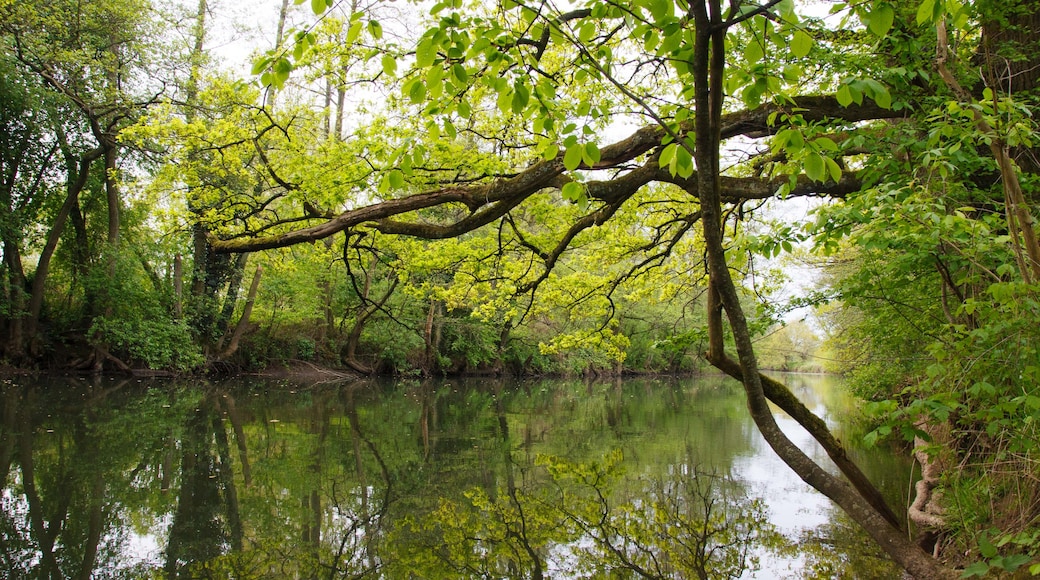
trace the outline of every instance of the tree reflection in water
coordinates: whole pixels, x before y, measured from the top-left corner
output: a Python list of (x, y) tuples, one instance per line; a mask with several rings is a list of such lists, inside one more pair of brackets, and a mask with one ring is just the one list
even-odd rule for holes
[(609, 578), (735, 578), (754, 570), (775, 551), (808, 553), (802, 574), (839, 574), (850, 562), (874, 571), (875, 563), (806, 539), (795, 546), (775, 530), (762, 499), (751, 496), (734, 468), (735, 458), (754, 454), (753, 431), (744, 423), (741, 392), (718, 382), (627, 381), (608, 384), (559, 381), (513, 385), (498, 381), (469, 384), (417, 383), (332, 385), (160, 383), (74, 382), (57, 385), (8, 380), (0, 393), (0, 481), (0, 566), (10, 578)]

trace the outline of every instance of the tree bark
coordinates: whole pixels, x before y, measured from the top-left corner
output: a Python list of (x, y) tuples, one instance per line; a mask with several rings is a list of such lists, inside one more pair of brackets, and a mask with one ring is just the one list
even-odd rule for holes
[(44, 298), (44, 292), (50, 264), (58, 243), (64, 230), (65, 224), (74, 208), (78, 205), (78, 198), (86, 184), (91, 164), (105, 154), (104, 149), (99, 147), (82, 154), (76, 160), (66, 148), (67, 182), (67, 191), (66, 198), (55, 217), (38, 260), (31, 291), (28, 315), (25, 328), (26, 336), (30, 340), (35, 336)]
[(226, 359), (236, 352), (240, 341), (248, 325), (263, 269), (262, 266), (257, 266), (245, 303), (242, 314), (233, 332), (227, 347), (220, 356), (221, 359)]
[(393, 294), (399, 282), (396, 276), (392, 278), (386, 291), (378, 301), (369, 300), (369, 291), (371, 282), (372, 268), (365, 272), (366, 277), (363, 292), (360, 296), (362, 302), (358, 307), (356, 317), (342, 350), (341, 358), (342, 362), (354, 370), (363, 374), (371, 374), (375, 370), (357, 360), (357, 352), (362, 332), (369, 319), (386, 303)]
[[(904, 526), (888, 504), (878, 489), (849, 457), (843, 446), (831, 432), (824, 421), (810, 410), (783, 384), (761, 373), (760, 377), (764, 395), (803, 427), (821, 446), (837, 467), (864, 499), (894, 527), (905, 532)], [(743, 374), (740, 364), (727, 356), (723, 346), (722, 307), (717, 291), (709, 287), (707, 304), (708, 316), (709, 340), (708, 362), (736, 380), (743, 382)]]
[(173, 299), (173, 309), (174, 317), (178, 320), (182, 318), (183, 314), (183, 262), (181, 254), (177, 253), (174, 260), (173, 281), (174, 296)]
[(249, 255), (247, 252), (237, 256), (231, 269), (223, 304), (215, 323), (216, 331), (221, 335), (221, 340), (216, 346), (216, 351), (222, 351), (223, 341), (228, 338), (231, 327), (231, 322), (237, 303)]
[[(779, 428), (769, 408), (745, 316), (727, 263), (724, 243), (720, 175), (721, 114), (723, 103), (723, 79), (725, 67), (725, 45), (726, 27), (719, 0), (700, 0), (692, 3), (695, 29), (693, 67), (695, 94), (695, 148), (692, 152), (697, 168), (697, 192), (701, 202), (703, 232), (706, 249), (711, 289), (716, 292), (728, 318), (737, 351), (749, 412), (764, 439), (783, 461), (807, 483), (834, 501), (865, 529), (896, 562), (917, 578), (943, 578), (953, 576), (914, 545), (850, 487), (825, 471), (795, 445)], [(721, 336), (715, 336), (712, 343), (721, 345)]]

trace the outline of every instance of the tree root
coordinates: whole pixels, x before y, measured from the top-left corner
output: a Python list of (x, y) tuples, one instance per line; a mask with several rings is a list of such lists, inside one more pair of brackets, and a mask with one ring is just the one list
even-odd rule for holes
[[(920, 437), (916, 437), (914, 443), (914, 456), (921, 466), (921, 478), (915, 485), (915, 497), (908, 509), (908, 518), (923, 530), (922, 542), (937, 558), (940, 544), (939, 538), (948, 528), (942, 509), (938, 502), (940, 494), (934, 490), (939, 484), (939, 478), (943, 469), (943, 460), (927, 451), (930, 444)], [(919, 423), (918, 427), (932, 435), (934, 440), (942, 441), (942, 429), (938, 426)]]

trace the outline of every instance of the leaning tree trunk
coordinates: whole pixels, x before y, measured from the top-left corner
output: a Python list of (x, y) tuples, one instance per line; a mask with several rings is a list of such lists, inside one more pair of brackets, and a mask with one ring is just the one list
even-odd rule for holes
[(54, 219), (37, 262), (30, 295), (28, 316), (25, 322), (25, 334), (28, 340), (32, 341), (35, 335), (43, 305), (45, 287), (48, 277), (50, 264), (66, 224), (74, 209), (78, 204), (79, 195), (86, 186), (91, 165), (104, 155), (104, 150), (99, 147), (82, 154), (77, 158), (72, 155), (67, 146), (62, 146), (66, 156), (66, 169), (67, 173), (66, 198)]
[(220, 359), (225, 360), (232, 356), (237, 350), (245, 331), (249, 324), (252, 310), (262, 274), (262, 266), (257, 266), (249, 289), (244, 307), (241, 316), (232, 333), (227, 346), (220, 355)]
[(692, 152), (697, 168), (696, 188), (701, 203), (703, 232), (708, 262), (711, 290), (717, 293), (729, 321), (737, 351), (748, 407), (753, 420), (766, 441), (779, 457), (807, 483), (834, 501), (868, 532), (875, 541), (899, 564), (917, 578), (943, 578), (951, 575), (916, 546), (850, 486), (829, 473), (800, 450), (779, 428), (769, 408), (745, 316), (726, 260), (722, 222), (720, 166), (721, 117), (723, 102), (723, 80), (725, 69), (725, 42), (727, 27), (719, 0), (703, 0), (692, 3), (695, 28), (694, 52), (692, 61), (695, 89), (695, 124), (696, 146)]

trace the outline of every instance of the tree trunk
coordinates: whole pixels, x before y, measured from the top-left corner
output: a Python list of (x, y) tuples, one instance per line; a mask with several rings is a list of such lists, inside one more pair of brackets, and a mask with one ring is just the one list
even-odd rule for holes
[[(885, 501), (879, 490), (848, 456), (845, 449), (830, 431), (825, 422), (813, 413), (782, 383), (764, 375), (760, 375), (764, 394), (769, 401), (775, 404), (797, 422), (818, 442), (842, 473), (865, 500), (887, 520), (892, 526), (904, 531), (902, 523)], [(712, 365), (739, 381), (744, 382), (741, 366), (726, 355), (723, 344), (722, 306), (717, 292), (710, 288), (708, 294), (707, 308), (708, 312), (709, 344), (707, 359)]]
[(397, 276), (392, 275), (389, 286), (384, 294), (376, 302), (370, 299), (373, 272), (378, 263), (378, 259), (373, 259), (370, 267), (364, 271), (365, 277), (362, 285), (359, 289), (351, 269), (348, 255), (349, 239), (344, 246), (343, 258), (346, 265), (348, 277), (353, 285), (360, 301), (354, 323), (341, 350), (341, 361), (352, 369), (363, 374), (371, 374), (376, 370), (357, 360), (357, 350), (362, 332), (369, 319), (386, 303), (393, 294), (399, 282)]
[(980, 54), (988, 84), (995, 90), (1009, 96), (1016, 97), (1025, 92), (1035, 93), (1040, 83), (1040, 5), (1034, 0), (1007, 0), (992, 6), (993, 10), (983, 14), (982, 39)]
[(26, 339), (32, 341), (35, 336), (43, 303), (45, 287), (51, 261), (69, 216), (77, 205), (79, 196), (87, 182), (91, 164), (104, 155), (104, 150), (100, 147), (87, 152), (75, 159), (65, 146), (68, 173), (66, 198), (55, 217), (38, 260), (33, 280), (29, 305), (29, 311), (25, 326)]
[(245, 303), (242, 314), (233, 332), (227, 347), (221, 355), (220, 359), (227, 359), (238, 350), (240, 339), (241, 339), (249, 322), (252, 310), (262, 273), (262, 266), (257, 266)]
[(231, 322), (237, 303), (240, 290), (244, 277), (245, 269), (248, 261), (249, 253), (244, 253), (237, 256), (231, 269), (223, 304), (215, 323), (216, 332), (221, 336), (221, 341), (215, 346), (218, 352), (223, 349), (223, 342), (231, 329)]
[(437, 368), (438, 356), (440, 337), (440, 325), (438, 320), (440, 312), (440, 301), (431, 298), (424, 330), (424, 337), (425, 349), (423, 367), (426, 375), (430, 377)]
[[(695, 131), (696, 145), (692, 153), (697, 167), (696, 192), (701, 202), (703, 232), (708, 262), (710, 290), (717, 293), (729, 321), (737, 351), (749, 412), (767, 443), (804, 481), (834, 501), (865, 529), (892, 558), (917, 578), (943, 578), (951, 575), (920, 550), (848, 485), (831, 475), (799, 449), (779, 428), (769, 408), (746, 320), (726, 259), (723, 231), (720, 173), (721, 116), (723, 104), (723, 78), (725, 70), (725, 40), (727, 29), (719, 0), (700, 0), (692, 4), (695, 28), (693, 67), (695, 91)], [(720, 344), (721, 337), (716, 335), (712, 340)]]
[(173, 300), (173, 311), (175, 319), (180, 320), (183, 315), (183, 262), (181, 254), (177, 253), (174, 260), (173, 283), (174, 295)]
[(108, 225), (107, 230), (107, 242), (109, 246), (110, 255), (109, 272), (111, 276), (115, 276), (115, 253), (118, 249), (120, 238), (120, 223), (121, 207), (115, 173), (117, 169), (117, 147), (114, 143), (104, 145), (104, 167), (105, 173), (104, 177), (107, 206)]

